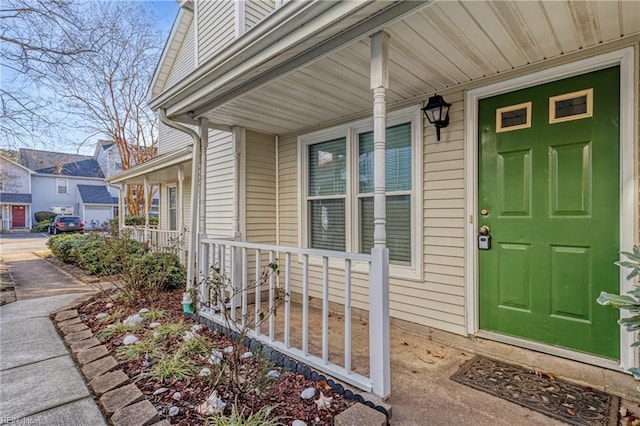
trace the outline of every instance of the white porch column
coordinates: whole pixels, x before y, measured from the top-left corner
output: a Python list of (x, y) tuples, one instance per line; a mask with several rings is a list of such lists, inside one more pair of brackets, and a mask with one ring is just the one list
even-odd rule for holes
[(125, 200), (126, 188), (126, 184), (122, 184), (120, 185), (119, 196), (119, 212), (118, 219), (119, 227), (119, 231), (123, 230), (125, 225)]
[(381, 31), (371, 36), (371, 87), (374, 99), (373, 105), (374, 171), (374, 246), (371, 253), (372, 257), (370, 276), (369, 312), (370, 336), (370, 371), (374, 393), (384, 398), (388, 397), (390, 393), (390, 343), (389, 320), (389, 253), (386, 244), (385, 152), (386, 140), (386, 90), (388, 86), (388, 34)]
[(150, 187), (149, 182), (149, 176), (145, 174), (144, 178), (143, 199), (145, 214), (145, 218), (144, 237), (145, 243), (149, 238), (149, 202), (148, 198), (149, 188)]

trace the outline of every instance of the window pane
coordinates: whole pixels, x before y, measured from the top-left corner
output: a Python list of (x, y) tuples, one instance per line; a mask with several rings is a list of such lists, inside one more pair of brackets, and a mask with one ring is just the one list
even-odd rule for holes
[(309, 146), (309, 157), (308, 196), (344, 194), (346, 187), (346, 138), (341, 138), (336, 140), (315, 144)]
[[(386, 170), (386, 192), (392, 191), (411, 190), (411, 123), (406, 123), (396, 126), (390, 127), (386, 129), (386, 148), (385, 152)], [(359, 134), (359, 189), (360, 193), (369, 193), (373, 192), (374, 184), (373, 178), (374, 174), (373, 170), (374, 166), (373, 153), (373, 132)]]
[(567, 117), (575, 115), (581, 115), (587, 113), (587, 95), (584, 95), (570, 99), (560, 100), (555, 103), (555, 118), (560, 118)]
[(311, 225), (310, 234), (310, 248), (344, 251), (346, 250), (345, 235), (345, 203), (344, 199), (334, 199), (332, 200), (315, 200), (309, 202), (310, 220)]
[(520, 109), (504, 112), (501, 113), (502, 128), (504, 128), (523, 125), (527, 124), (527, 108)]
[[(387, 225), (387, 246), (389, 250), (390, 261), (401, 262), (411, 262), (411, 199), (409, 195), (403, 195), (401, 196), (386, 196), (386, 203)], [(374, 208), (373, 197), (369, 197), (360, 199), (360, 219), (361, 223), (360, 242), (360, 253), (370, 253), (373, 243), (373, 238), (374, 226), (373, 221), (374, 215), (373, 210)]]

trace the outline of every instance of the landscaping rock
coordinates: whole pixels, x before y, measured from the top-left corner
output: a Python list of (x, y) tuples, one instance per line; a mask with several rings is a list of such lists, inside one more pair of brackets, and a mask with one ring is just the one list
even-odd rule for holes
[(95, 319), (100, 320), (101, 320), (108, 317), (108, 314), (104, 313), (99, 313), (95, 316)]
[(115, 426), (148, 426), (158, 421), (159, 417), (158, 413), (153, 405), (147, 400), (142, 401), (117, 410), (111, 418), (111, 423)]
[(194, 333), (197, 333), (201, 331), (204, 327), (202, 324), (196, 324), (192, 326), (191, 325), (190, 331)]
[(242, 357), (243, 359), (247, 359), (253, 356), (253, 353), (249, 351), (244, 353), (243, 353)]
[(268, 377), (274, 378), (278, 378), (282, 375), (281, 374), (279, 371), (275, 370), (270, 370), (267, 374)]
[(153, 322), (148, 325), (149, 328), (153, 329), (161, 325), (161, 323), (159, 322)]
[(159, 395), (164, 393), (168, 391), (169, 391), (169, 389), (165, 387), (162, 387), (153, 392), (153, 395)]
[(95, 378), (89, 382), (89, 385), (93, 391), (96, 396), (100, 397), (105, 393), (111, 390), (122, 386), (126, 384), (129, 380), (128, 376), (121, 370), (116, 370), (102, 375)]
[(58, 322), (71, 319), (78, 317), (78, 311), (74, 309), (75, 310), (70, 310), (59, 312), (56, 314), (55, 318), (56, 322)]
[(294, 420), (291, 425), (292, 426), (307, 426), (307, 423), (303, 422), (305, 421), (298, 420)]
[(183, 395), (179, 392), (175, 392), (172, 396), (172, 400), (173, 399), (178, 401), (181, 400), (182, 396)]
[(84, 330), (68, 334), (64, 336), (65, 341), (70, 345), (71, 345), (77, 342), (93, 337), (93, 333), (89, 329), (85, 329), (87, 330)]
[(109, 416), (113, 414), (117, 410), (145, 399), (145, 397), (135, 384), (130, 384), (107, 392), (98, 400), (105, 413)]
[(106, 308), (108, 309), (114, 307), (114, 304), (110, 302), (106, 304), (105, 307)]
[(143, 322), (143, 318), (138, 314), (137, 314), (127, 317), (122, 323), (130, 327), (134, 327), (141, 324)]
[(171, 406), (168, 411), (169, 416), (173, 417), (179, 414), (180, 410), (179, 407), (175, 406)]
[(202, 368), (198, 375), (198, 376), (202, 377), (206, 377), (211, 376), (212, 373), (210, 369), (205, 367), (206, 368)]
[(150, 312), (149, 311), (149, 309), (145, 308), (141, 308), (138, 313), (138, 314), (142, 314)]
[(228, 353), (233, 353), (234, 351), (234, 347), (232, 346), (228, 346), (223, 349), (223, 352)]
[(300, 395), (302, 399), (309, 400), (307, 399), (311, 399), (315, 397), (316, 392), (315, 388), (310, 387), (303, 390)]
[(139, 339), (136, 336), (132, 335), (126, 335), (123, 340), (123, 345), (131, 345), (137, 343)]
[(97, 360), (105, 356), (109, 353), (105, 346), (101, 345), (79, 352), (76, 356), (78, 362), (81, 366), (93, 361)]
[(339, 414), (334, 419), (334, 426), (341, 426), (366, 425), (375, 426), (385, 426), (387, 423), (387, 419), (385, 415), (360, 403), (358, 403), (353, 405), (346, 410)]
[(70, 345), (72, 353), (77, 353), (88, 349), (97, 346), (101, 344), (99, 340), (95, 338), (90, 338), (88, 339), (82, 340), (74, 343)]
[(82, 367), (82, 371), (86, 378), (90, 382), (95, 378), (110, 371), (115, 369), (118, 365), (117, 361), (113, 357), (109, 356), (89, 363)]

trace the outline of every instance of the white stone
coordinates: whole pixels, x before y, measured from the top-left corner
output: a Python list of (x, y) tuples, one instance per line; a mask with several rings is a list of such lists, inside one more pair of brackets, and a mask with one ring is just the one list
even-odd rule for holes
[(198, 335), (197, 334), (190, 331), (187, 331), (183, 337), (184, 340), (186, 341), (191, 340), (198, 337)]
[(201, 324), (196, 324), (192, 326), (191, 326), (190, 330), (192, 331), (190, 332), (197, 333), (199, 332), (205, 327)]
[(175, 406), (171, 406), (168, 412), (169, 416), (173, 417), (178, 415), (180, 411), (179, 407)]
[(98, 320), (101, 320), (108, 317), (108, 314), (104, 313), (99, 313), (94, 317)]
[(315, 397), (316, 392), (315, 388), (310, 387), (303, 390), (300, 395), (302, 399), (309, 400), (307, 399), (311, 399)]
[(139, 314), (135, 314), (135, 315), (130, 316), (122, 322), (124, 324), (130, 327), (134, 327), (142, 323), (143, 319)]
[(249, 351), (244, 353), (243, 352), (242, 358), (245, 359), (251, 358), (253, 355), (253, 353)]
[(150, 323), (148, 327), (152, 329), (159, 327), (162, 324), (158, 322), (153, 322), (151, 323)]
[(108, 309), (114, 307), (114, 304), (110, 302), (106, 304), (105, 307), (106, 308)]
[(138, 314), (142, 314), (150, 312), (149, 311), (149, 309), (145, 308), (141, 308), (138, 313)]
[(232, 353), (234, 352), (234, 348), (233, 346), (229, 346), (225, 348), (222, 350), (226, 353)]
[(196, 408), (196, 410), (199, 414), (203, 416), (207, 416), (216, 415), (222, 413), (227, 404), (219, 397), (216, 390), (214, 390), (210, 397)]
[(209, 362), (212, 364), (219, 365), (223, 359), (223, 353), (214, 349), (212, 350), (212, 354), (209, 358)]
[(291, 426), (307, 426), (307, 423), (303, 422), (305, 421), (298, 420), (294, 420)]
[(132, 335), (126, 335), (123, 340), (123, 345), (130, 345), (135, 344), (139, 340), (136, 336)]
[(177, 400), (181, 400), (182, 396), (180, 392), (174, 392), (172, 396), (172, 399)]
[(159, 395), (164, 393), (168, 391), (169, 391), (169, 389), (165, 387), (162, 387), (153, 392), (153, 395)]
[(206, 367), (205, 367), (203, 368), (202, 368), (198, 375), (201, 377), (206, 377), (211, 375), (212, 373), (210, 369)]
[(281, 374), (279, 371), (275, 370), (270, 370), (267, 374), (268, 377), (274, 378), (278, 378), (282, 375)]

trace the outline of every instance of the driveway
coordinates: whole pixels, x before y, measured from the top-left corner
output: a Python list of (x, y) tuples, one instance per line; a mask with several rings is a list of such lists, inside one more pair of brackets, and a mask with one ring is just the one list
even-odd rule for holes
[(48, 235), (43, 233), (36, 233), (32, 234), (0, 234), (0, 255), (4, 257), (10, 255), (38, 252), (39, 251), (47, 250), (46, 243), (48, 239)]

